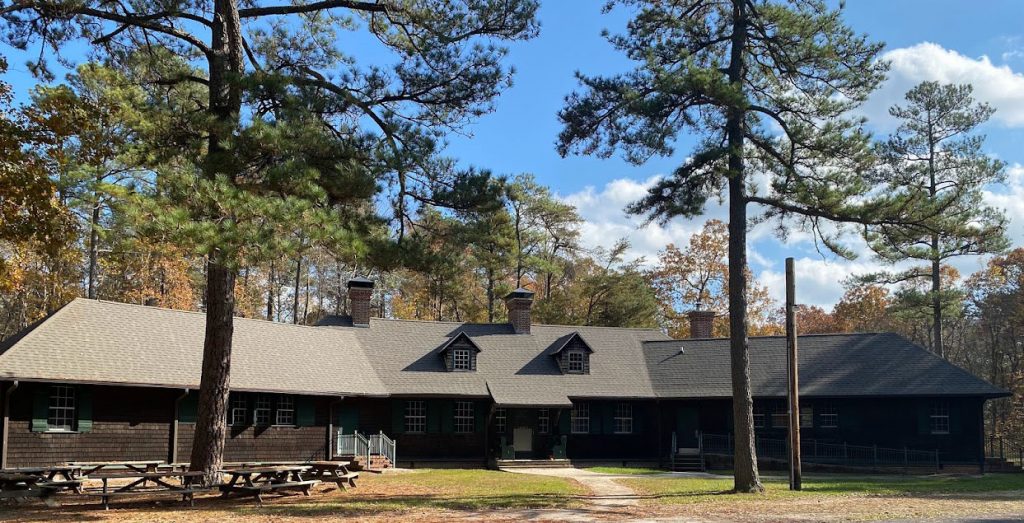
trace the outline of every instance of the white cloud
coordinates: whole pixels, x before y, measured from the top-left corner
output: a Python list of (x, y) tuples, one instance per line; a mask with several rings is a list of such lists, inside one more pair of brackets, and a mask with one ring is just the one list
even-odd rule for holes
[(627, 215), (624, 209), (629, 204), (643, 197), (660, 176), (655, 176), (643, 181), (624, 179), (613, 180), (600, 189), (589, 186), (578, 192), (561, 197), (563, 201), (575, 206), (584, 222), (581, 228), (581, 243), (588, 248), (610, 248), (618, 239), (627, 238), (632, 245), (626, 256), (628, 262), (644, 256), (647, 265), (653, 265), (659, 251), (664, 250), (667, 244), (685, 245), (692, 234), (700, 230), (706, 221), (713, 218), (725, 219), (724, 209), (714, 201), (710, 201), (705, 216), (688, 220), (678, 218), (663, 226), (655, 223), (644, 226), (644, 217)]
[[(883, 266), (867, 259), (853, 261), (843, 260), (826, 260), (810, 257), (801, 257), (794, 260), (796, 283), (797, 303), (820, 306), (828, 310), (841, 298), (844, 292), (842, 281), (852, 275), (862, 275), (881, 270)], [(785, 273), (773, 270), (763, 270), (756, 278), (760, 284), (764, 286), (775, 300), (783, 302), (785, 298)]]
[(888, 79), (860, 110), (869, 117), (873, 124), (887, 131), (895, 127), (894, 119), (888, 114), (888, 107), (904, 102), (904, 93), (922, 81), (936, 81), (944, 83), (971, 83), (974, 87), (974, 95), (977, 100), (988, 102), (997, 110), (992, 120), (1008, 127), (1024, 127), (1024, 75), (1014, 72), (1008, 65), (997, 66), (985, 55), (975, 59), (933, 43), (925, 42), (910, 47), (894, 49), (883, 54), (882, 58), (891, 62)]
[(1009, 219), (1007, 234), (1013, 247), (1024, 247), (1024, 165), (1014, 164), (1007, 169), (1007, 180), (1006, 187), (986, 190), (983, 194), (984, 201), (991, 206), (1004, 210)]

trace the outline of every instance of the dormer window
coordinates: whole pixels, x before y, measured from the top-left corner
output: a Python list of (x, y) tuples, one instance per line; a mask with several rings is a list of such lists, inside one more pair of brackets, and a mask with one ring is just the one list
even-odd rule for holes
[(461, 332), (453, 337), (440, 348), (439, 353), (443, 360), (446, 370), (462, 372), (475, 371), (476, 367), (477, 354), (481, 351), (479, 348), (467, 334)]
[(467, 348), (457, 348), (452, 350), (453, 360), (453, 370), (471, 370), (471, 349)]
[(584, 374), (584, 360), (586, 355), (581, 351), (569, 351), (567, 354), (567, 362), (568, 360), (567, 372), (573, 374)]
[(563, 374), (590, 374), (590, 358), (593, 351), (577, 331), (558, 340), (553, 347), (551, 354), (555, 359), (559, 367)]

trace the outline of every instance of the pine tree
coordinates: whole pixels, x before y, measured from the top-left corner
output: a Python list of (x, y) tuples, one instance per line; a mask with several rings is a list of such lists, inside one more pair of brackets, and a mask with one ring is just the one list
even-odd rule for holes
[[(207, 258), (205, 294), (206, 328), (192, 469), (204, 471), (206, 483), (216, 482), (223, 457), (233, 326), (235, 280), (242, 256), (254, 257), (255, 248), (288, 250), (288, 240), (278, 240), (286, 220), (331, 241), (359, 241), (359, 212), (343, 204), (371, 196), (380, 181), (389, 188), (400, 238), (418, 203), (459, 206), (472, 205), (474, 191), (465, 184), (474, 181), (437, 158), (438, 141), (445, 133), (490, 110), (495, 96), (509, 83), (511, 71), (500, 63), (506, 51), (494, 42), (529, 38), (537, 32), (533, 0), (488, 0), (460, 3), (432, 0), (377, 2), (339, 0), (265, 5), (226, 0), (156, 4), (140, 0), (112, 4), (95, 0), (22, 0), (0, 4), (5, 39), (20, 48), (36, 42), (56, 51), (73, 39), (84, 38), (118, 65), (143, 61), (142, 79), (156, 94), (190, 92), (193, 96), (176, 99), (192, 106), (182, 111), (164, 111), (163, 150), (175, 152), (176, 159), (164, 158), (154, 205), (146, 210), (154, 224), (178, 231)], [(369, 64), (340, 48), (337, 31), (362, 30), (375, 37), (394, 59), (389, 65)], [(44, 61), (32, 65), (41, 76), (49, 73)]]
[[(610, 77), (578, 76), (584, 90), (570, 94), (559, 117), (564, 124), (557, 149), (564, 155), (573, 152), (607, 157), (619, 150), (628, 161), (640, 164), (653, 155), (671, 156), (679, 133), (692, 132), (702, 137), (696, 147), (672, 174), (658, 181), (646, 196), (628, 210), (660, 220), (701, 215), (709, 199), (722, 196), (729, 208), (729, 308), (735, 435), (735, 490), (744, 492), (762, 491), (755, 456), (747, 333), (747, 273), (746, 236), (750, 203), (770, 216), (812, 229), (832, 249), (849, 254), (820, 224), (824, 220), (854, 221), (897, 220), (904, 218), (887, 199), (864, 201), (870, 188), (862, 174), (872, 163), (868, 137), (860, 130), (860, 122), (846, 118), (849, 110), (862, 102), (883, 78), (885, 65), (875, 59), (882, 47), (847, 28), (839, 13), (821, 0), (676, 0), (672, 1), (624, 0), (616, 3), (636, 10), (625, 34), (608, 37), (612, 45), (638, 64), (633, 71)], [(769, 180), (767, 188), (754, 186), (750, 172), (764, 171)]]
[(984, 136), (975, 133), (976, 128), (988, 120), (994, 111), (987, 103), (974, 103), (971, 85), (942, 85), (937, 82), (923, 82), (906, 93), (907, 105), (891, 107), (890, 114), (901, 121), (899, 128), (879, 148), (884, 164), (873, 179), (888, 186), (888, 190), (942, 209), (925, 227), (879, 224), (870, 228), (868, 237), (872, 247), (881, 259), (890, 262), (900, 262), (908, 259), (928, 261), (930, 266), (913, 268), (897, 274), (872, 275), (874, 279), (889, 282), (917, 279), (930, 281), (931, 332), (929, 339), (933, 352), (944, 357), (943, 338), (943, 311), (950, 297), (943, 293), (941, 270), (946, 261), (954, 257), (1000, 252), (1009, 245), (1005, 233), (1007, 219), (1001, 211), (985, 204), (982, 199), (983, 187), (1004, 180), (1004, 163), (985, 154), (983, 150)]

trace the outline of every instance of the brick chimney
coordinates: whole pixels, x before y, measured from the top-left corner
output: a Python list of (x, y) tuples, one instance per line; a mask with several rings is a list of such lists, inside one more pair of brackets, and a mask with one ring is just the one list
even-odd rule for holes
[(370, 303), (374, 286), (374, 281), (366, 278), (357, 277), (349, 280), (347, 283), (349, 302), (349, 312), (354, 326), (368, 327), (370, 318)]
[(687, 313), (690, 323), (690, 339), (712, 338), (712, 333), (713, 322), (716, 315), (714, 311), (700, 310), (697, 310)]
[(533, 292), (522, 288), (518, 288), (510, 293), (505, 297), (505, 301), (507, 309), (509, 322), (512, 326), (515, 334), (530, 334), (531, 330), (531, 311), (534, 294)]

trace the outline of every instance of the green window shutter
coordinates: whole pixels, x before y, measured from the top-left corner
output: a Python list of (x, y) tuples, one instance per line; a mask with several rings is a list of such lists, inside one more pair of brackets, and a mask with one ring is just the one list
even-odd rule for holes
[(959, 423), (963, 418), (962, 413), (963, 411), (961, 402), (955, 401), (950, 401), (948, 405), (949, 423), (950, 435), (961, 435), (963, 432), (963, 423)]
[(88, 432), (92, 430), (93, 424), (93, 412), (92, 389), (89, 387), (78, 387), (76, 391), (77, 411), (77, 432)]
[(454, 433), (454, 401), (450, 400), (438, 401), (440, 408), (440, 413), (439, 413), (441, 429), (441, 433)]
[(609, 402), (602, 405), (603, 417), (602, 415), (603, 423), (603, 434), (614, 434), (614, 426), (615, 402)]
[(178, 421), (183, 422), (192, 423), (196, 422), (198, 405), (198, 391), (191, 391), (178, 403)]
[(33, 395), (33, 403), (31, 431), (36, 432), (45, 432), (48, 428), (49, 398), (49, 386), (45, 385), (38, 385), (34, 388)]
[(297, 426), (315, 426), (315, 416), (316, 410), (314, 398), (307, 396), (299, 396), (295, 398), (295, 422)]
[(405, 410), (406, 404), (405, 400), (392, 400), (392, 431), (396, 434), (401, 434), (405, 432)]
[(930, 411), (931, 405), (927, 402), (922, 402), (918, 408), (918, 414), (917, 418), (918, 432), (919, 435), (928, 435), (931, 433), (930, 416)]
[(474, 403), (475, 431), (482, 434), (485, 430), (485, 426), (488, 415), (488, 403), (485, 401), (479, 401)]
[(569, 434), (571, 430), (571, 409), (561, 409), (557, 411), (553, 409), (551, 410), (553, 416), (556, 411), (560, 413), (558, 424), (558, 430), (560, 434)]
[(426, 420), (426, 424), (425, 433), (439, 433), (441, 425), (441, 408), (438, 400), (424, 400), (424, 404)]
[[(359, 413), (357, 408), (350, 404), (348, 405), (344, 404), (339, 405), (336, 425), (344, 430), (346, 434), (350, 434), (359, 429)], [(404, 415), (400, 422), (404, 423)]]
[(593, 402), (589, 402), (589, 419), (590, 425), (589, 430), (589, 434), (601, 434), (603, 425), (602, 412), (603, 403)]

